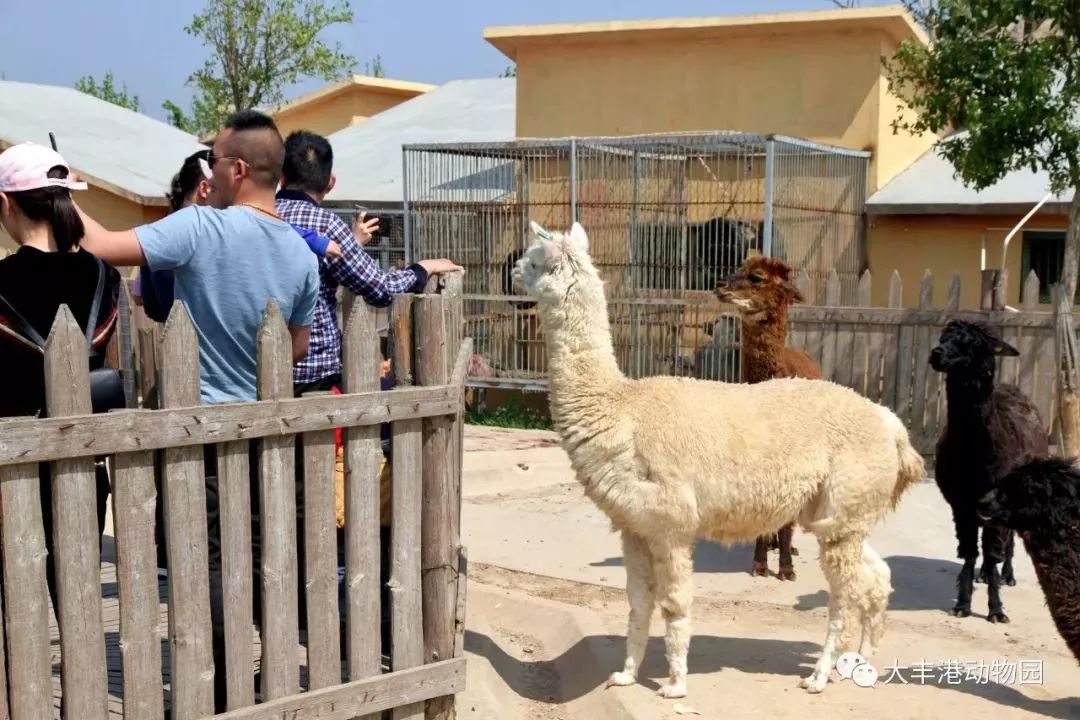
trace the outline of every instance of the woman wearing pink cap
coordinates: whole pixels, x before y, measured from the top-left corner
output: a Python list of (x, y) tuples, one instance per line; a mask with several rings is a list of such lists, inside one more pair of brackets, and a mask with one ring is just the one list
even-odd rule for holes
[[(44, 146), (28, 143), (11, 147), (0, 154), (0, 225), (20, 247), (17, 252), (0, 261), (0, 365), (5, 371), (0, 382), (0, 417), (45, 416), (46, 402), (42, 350), (60, 306), (67, 305), (91, 344), (90, 369), (104, 368), (104, 351), (115, 329), (121, 278), (116, 270), (79, 247), (85, 231), (69, 191), (85, 189), (87, 185), (72, 180), (70, 168), (59, 154)], [(54, 607), (57, 603), (54, 577), (51, 485), (48, 464), (42, 464), (40, 474), (43, 525), (47, 550), (47, 580)], [(98, 535), (103, 531), (109, 483), (103, 464), (98, 464)], [(94, 407), (95, 413), (111, 408)]]

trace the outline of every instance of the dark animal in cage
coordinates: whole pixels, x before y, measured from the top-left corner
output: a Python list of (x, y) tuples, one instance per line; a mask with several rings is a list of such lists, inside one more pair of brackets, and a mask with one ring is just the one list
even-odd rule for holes
[[(638, 275), (638, 286), (658, 290), (714, 291), (718, 281), (737, 271), (752, 250), (759, 250), (763, 233), (763, 223), (721, 217), (715, 217), (700, 223), (647, 222), (640, 224), (632, 236), (632, 251), (635, 267), (630, 271)], [(685, 231), (685, 254), (681, 251)]]
[[(501, 286), (503, 295), (524, 295), (515, 285), (513, 278), (513, 271), (515, 266), (519, 259), (524, 256), (526, 250), (524, 248), (515, 250), (508, 254), (501, 268)], [(532, 301), (524, 300), (522, 301), (512, 301), (511, 305), (521, 310), (530, 309), (537, 304)]]

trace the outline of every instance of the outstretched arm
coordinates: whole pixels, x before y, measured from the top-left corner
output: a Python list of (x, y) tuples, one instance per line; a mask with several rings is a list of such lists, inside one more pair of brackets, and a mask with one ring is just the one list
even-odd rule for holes
[(141, 245), (134, 230), (110, 231), (88, 215), (76, 204), (76, 208), (85, 226), (85, 233), (81, 247), (97, 257), (114, 266), (140, 266), (146, 263)]

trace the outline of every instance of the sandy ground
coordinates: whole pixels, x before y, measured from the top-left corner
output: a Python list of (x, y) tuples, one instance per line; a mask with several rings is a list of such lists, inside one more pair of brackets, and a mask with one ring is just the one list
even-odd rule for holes
[(973, 618), (955, 619), (943, 612), (952, 604), (958, 566), (949, 511), (932, 482), (916, 488), (875, 532), (870, 542), (892, 568), (894, 589), (885, 640), (873, 663), (885, 678), (898, 665), (903, 678), (865, 689), (837, 678), (821, 696), (811, 696), (796, 686), (818, 655), (825, 630), (826, 583), (818, 567), (816, 544), (811, 536), (797, 535), (796, 582), (749, 577), (751, 548), (701, 544), (696, 553), (696, 595), (688, 698), (677, 703), (656, 697), (657, 680), (666, 676), (660, 617), (654, 617), (642, 683), (635, 687), (603, 689), (608, 674), (622, 665), (627, 607), (619, 539), (575, 483), (567, 458), (550, 433), (467, 428), (464, 486), (463, 533), (470, 559), (467, 649), (469, 653), (468, 689), (458, 705), (463, 718), (594, 720), (679, 717), (678, 709), (716, 718), (778, 717), (784, 711), (806, 719), (846, 717), (913, 718), (968, 714), (981, 718), (1080, 718), (1080, 669), (1055, 630), (1022, 545), (1017, 546), (1017, 587), (1003, 589), (1009, 626), (985, 622), (985, 586), (976, 586)]

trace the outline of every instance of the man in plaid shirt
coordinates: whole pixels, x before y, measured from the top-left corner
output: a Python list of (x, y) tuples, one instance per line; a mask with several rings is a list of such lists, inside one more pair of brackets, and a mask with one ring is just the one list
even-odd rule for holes
[(461, 270), (459, 266), (446, 259), (420, 261), (402, 270), (385, 272), (362, 247), (378, 229), (378, 220), (369, 221), (361, 213), (352, 231), (336, 214), (320, 206), (334, 185), (332, 148), (326, 138), (307, 131), (295, 131), (286, 138), (283, 178), (276, 202), (278, 214), (287, 222), (314, 231), (340, 244), (341, 251), (338, 257), (320, 259), (320, 287), (307, 357), (294, 366), (294, 388), (298, 396), (305, 392), (325, 390), (341, 385), (341, 331), (337, 324), (336, 291), (341, 284), (374, 307), (388, 307), (394, 294), (422, 292), (430, 275)]

